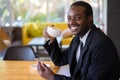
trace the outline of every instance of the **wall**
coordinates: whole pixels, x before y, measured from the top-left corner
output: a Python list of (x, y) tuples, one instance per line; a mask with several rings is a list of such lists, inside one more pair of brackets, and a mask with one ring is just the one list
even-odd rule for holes
[(108, 9), (107, 18), (108, 16), (107, 21), (107, 29), (108, 27), (107, 32), (108, 36), (112, 39), (116, 46), (118, 51), (119, 56), (120, 58), (120, 0), (108, 0), (107, 6), (108, 4)]

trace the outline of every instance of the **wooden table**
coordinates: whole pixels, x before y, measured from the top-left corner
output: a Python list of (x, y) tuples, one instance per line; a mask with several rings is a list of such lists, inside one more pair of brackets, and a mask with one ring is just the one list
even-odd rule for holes
[[(37, 70), (35, 70), (29, 67), (31, 66), (29, 65), (36, 64), (36, 61), (0, 61), (0, 80), (45, 80), (38, 74)], [(57, 72), (58, 68), (59, 67), (54, 66), (54, 65), (52, 62), (48, 61), (44, 61), (45, 64), (50, 64), (50, 68), (55, 72)]]

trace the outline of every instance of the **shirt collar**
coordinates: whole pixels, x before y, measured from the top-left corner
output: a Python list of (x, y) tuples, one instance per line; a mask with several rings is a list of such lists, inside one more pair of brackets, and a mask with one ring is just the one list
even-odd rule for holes
[(90, 31), (90, 30), (81, 38), (80, 39), (83, 43), (83, 47), (85, 45), (86, 41), (87, 38)]

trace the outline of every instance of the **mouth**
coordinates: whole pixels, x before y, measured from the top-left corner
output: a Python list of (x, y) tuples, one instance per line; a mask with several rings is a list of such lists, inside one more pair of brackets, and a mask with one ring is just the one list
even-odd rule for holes
[(74, 32), (77, 30), (78, 30), (79, 26), (70, 26), (71, 31)]

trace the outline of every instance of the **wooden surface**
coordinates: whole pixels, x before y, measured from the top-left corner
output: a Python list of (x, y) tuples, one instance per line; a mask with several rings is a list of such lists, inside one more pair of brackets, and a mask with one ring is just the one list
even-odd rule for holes
[[(35, 61), (0, 61), (0, 80), (45, 80), (38, 74), (37, 70), (34, 69), (30, 67), (32, 65), (38, 63)], [(48, 61), (44, 61), (45, 64), (50, 64), (50, 68), (55, 72), (57, 72), (58, 68), (59, 67), (55, 67), (52, 62)]]

